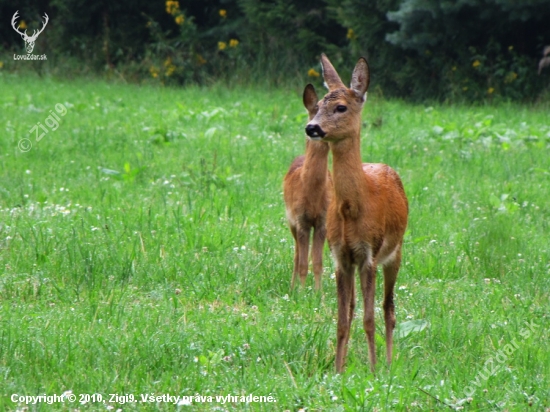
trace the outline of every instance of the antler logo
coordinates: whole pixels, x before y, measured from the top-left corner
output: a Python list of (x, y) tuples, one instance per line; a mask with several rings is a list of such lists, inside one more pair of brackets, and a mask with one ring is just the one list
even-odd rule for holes
[(19, 24), (16, 28), (16, 22), (18, 18), (18, 11), (16, 11), (12, 19), (11, 23), (14, 30), (19, 33), (25, 42), (25, 46), (28, 54), (32, 53), (36, 40), (39, 34), (43, 31), (47, 24), (49, 20), (48, 14), (44, 13), (44, 19), (42, 28), (36, 32), (36, 30), (33, 30), (33, 34), (30, 36), (27, 35), (27, 29), (23, 32), (19, 30), (20, 26)]

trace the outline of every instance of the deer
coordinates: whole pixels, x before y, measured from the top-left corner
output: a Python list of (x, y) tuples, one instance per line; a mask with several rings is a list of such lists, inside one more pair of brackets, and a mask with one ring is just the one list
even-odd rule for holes
[(336, 265), (337, 307), (337, 343), (335, 363), (337, 373), (343, 373), (352, 321), (355, 307), (355, 270), (359, 273), (364, 309), (363, 324), (368, 344), (370, 371), (375, 374), (376, 357), (374, 340), (375, 332), (374, 303), (377, 265), (382, 265), (384, 280), (384, 298), (383, 303), (385, 326), (387, 363), (391, 365), (393, 345), (393, 331), (395, 324), (394, 288), (401, 262), (403, 240), (408, 218), (408, 201), (400, 177), (390, 166), (383, 164), (362, 163), (360, 143), (362, 109), (366, 99), (370, 78), (369, 67), (366, 58), (360, 58), (353, 71), (350, 88), (346, 87), (326, 55), (322, 53), (321, 62), (324, 79), (329, 92), (317, 103), (318, 111), (304, 129), (311, 140), (328, 143), (333, 159), (332, 179), (333, 183), (333, 193), (327, 213), (327, 239)]
[(11, 23), (14, 30), (19, 33), (25, 42), (25, 45), (27, 53), (32, 53), (36, 40), (39, 34), (43, 31), (47, 24), (49, 20), (48, 16), (45, 12), (43, 18), (46, 20), (42, 22), (43, 24), (42, 28), (36, 32), (36, 30), (33, 30), (33, 34), (30, 36), (27, 35), (27, 29), (23, 32), (19, 31), (20, 25), (16, 26), (16, 22), (19, 16), (18, 15), (19, 11), (16, 11), (13, 16)]
[[(284, 179), (283, 190), (287, 221), (295, 242), (294, 265), (291, 284), (291, 288), (294, 288), (298, 275), (302, 286), (304, 288), (308, 271), (308, 258), (310, 238), (313, 230), (311, 253), (312, 263), (316, 291), (321, 289), (321, 279), (323, 268), (322, 258), (326, 234), (326, 215), (332, 189), (331, 179), (328, 170), (328, 159), (329, 147), (326, 142), (318, 142), (307, 138), (305, 154), (294, 159)], [(305, 88), (303, 94), (303, 103), (308, 112), (308, 119), (311, 120), (317, 112), (317, 104), (318, 98), (314, 86), (309, 83)]]

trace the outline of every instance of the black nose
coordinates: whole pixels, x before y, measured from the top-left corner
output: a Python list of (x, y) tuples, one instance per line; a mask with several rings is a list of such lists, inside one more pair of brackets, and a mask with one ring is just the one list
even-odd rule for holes
[(326, 133), (321, 129), (319, 125), (315, 124), (316, 125), (308, 124), (306, 127), (306, 134), (310, 137), (324, 137)]

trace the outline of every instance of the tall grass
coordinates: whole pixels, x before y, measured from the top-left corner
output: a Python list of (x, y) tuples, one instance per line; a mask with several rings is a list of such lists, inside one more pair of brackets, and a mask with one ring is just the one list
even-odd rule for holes
[[(439, 409), (490, 410), (543, 410), (550, 407), (550, 359), (547, 348), (550, 279), (549, 221), (550, 137), (546, 107), (509, 105), (489, 106), (433, 106), (412, 105), (371, 96), (365, 107), (362, 146), (364, 161), (388, 163), (401, 174), (410, 203), (410, 220), (404, 247), (404, 259), (397, 286), (396, 309), (398, 327), (391, 369), (385, 363), (380, 281), (377, 296), (377, 376), (370, 374), (360, 306), (353, 325), (346, 373), (334, 374), (336, 295), (328, 249), (322, 293), (314, 293), (310, 276), (306, 290), (290, 291), (293, 245), (284, 217), (281, 188), (282, 178), (293, 157), (303, 152), (306, 114), (301, 104), (301, 89), (194, 87), (180, 89), (112, 84), (99, 81), (63, 81), (5, 74), (1, 76), (0, 209), (0, 410), (23, 410), (24, 404), (11, 402), (11, 395), (87, 394), (133, 394), (138, 403), (38, 403), (29, 410), (104, 410), (107, 405), (124, 410), (175, 410), (174, 404), (141, 402), (140, 394), (183, 396), (272, 395), (277, 403), (193, 402), (191, 410), (418, 410)], [(39, 122), (43, 124), (59, 102), (68, 112), (39, 142), (28, 131)], [(495, 359), (500, 350), (514, 341), (518, 347), (501, 363)], [(33, 147), (25, 153), (17, 147), (21, 138), (29, 138)], [(499, 366), (499, 371), (488, 376), (490, 366)], [(526, 337), (526, 321), (534, 331)]]

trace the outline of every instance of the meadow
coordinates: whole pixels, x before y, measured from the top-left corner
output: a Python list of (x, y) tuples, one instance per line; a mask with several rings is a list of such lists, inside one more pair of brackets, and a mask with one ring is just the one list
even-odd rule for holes
[[(2, 73), (0, 77), (0, 383), (0, 411), (197, 410), (216, 411), (415, 411), (438, 410), (491, 411), (542, 411), (550, 409), (550, 302), (550, 140), (549, 105), (487, 104), (472, 106), (406, 103), (371, 93), (363, 111), (362, 160), (387, 163), (399, 172), (409, 199), (410, 213), (396, 295), (396, 325), (393, 364), (388, 368), (384, 355), (381, 276), (377, 285), (377, 374), (370, 373), (360, 302), (357, 306), (345, 374), (334, 373), (336, 297), (333, 262), (326, 246), (322, 292), (314, 292), (311, 274), (304, 289), (290, 290), (294, 241), (286, 225), (282, 195), (282, 179), (294, 157), (304, 152), (307, 116), (301, 100), (302, 88), (216, 86), (180, 88), (130, 85), (87, 80), (59, 80)], [(25, 404), (20, 396), (57, 395), (76, 395), (75, 402)], [(163, 395), (188, 396), (170, 404)], [(240, 399), (249, 395), (266, 397), (263, 402)]]

